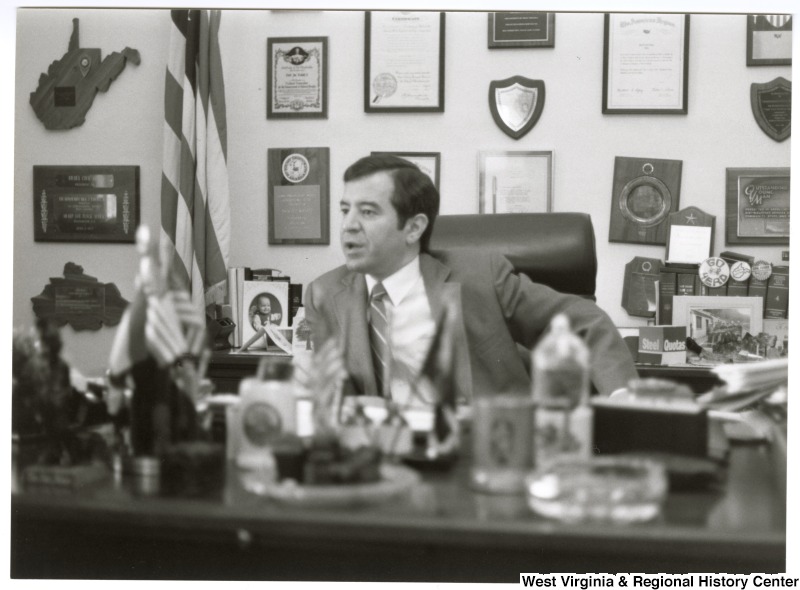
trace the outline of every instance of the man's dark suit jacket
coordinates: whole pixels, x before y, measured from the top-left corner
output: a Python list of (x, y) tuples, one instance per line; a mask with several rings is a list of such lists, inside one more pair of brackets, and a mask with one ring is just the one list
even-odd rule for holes
[[(571, 328), (585, 340), (591, 352), (591, 379), (597, 390), (607, 395), (637, 376), (631, 354), (609, 317), (595, 303), (574, 295), (562, 294), (546, 286), (532, 282), (524, 275), (517, 275), (504, 256), (465, 249), (420, 255), (420, 266), (433, 317), (438, 318), (445, 300), (454, 300), (461, 311), (455, 336), (455, 371), (457, 390), (462, 399), (469, 400), (472, 395), (531, 391), (531, 380), (517, 344), (531, 350), (556, 314), (564, 313), (569, 317)], [(366, 315), (368, 294), (364, 275), (341, 266), (314, 280), (307, 288), (304, 304), (316, 347), (332, 336), (342, 344), (346, 365), (351, 377), (351, 393), (375, 395), (376, 387), (370, 352)]]

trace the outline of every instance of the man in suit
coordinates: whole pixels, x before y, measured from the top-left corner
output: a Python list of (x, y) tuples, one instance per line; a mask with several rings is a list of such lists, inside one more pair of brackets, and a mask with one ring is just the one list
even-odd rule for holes
[[(455, 307), (459, 314), (451, 332), (456, 389), (460, 398), (470, 400), (473, 393), (530, 392), (531, 380), (516, 344), (532, 349), (557, 313), (567, 314), (573, 330), (583, 338), (591, 352), (591, 379), (598, 392), (607, 395), (627, 384), (637, 374), (629, 351), (609, 317), (590, 300), (557, 292), (514, 273), (510, 264), (503, 256), (477, 251), (428, 252), (428, 245), (439, 207), (439, 195), (429, 178), (410, 162), (393, 156), (372, 156), (359, 159), (344, 172), (345, 189), (340, 204), (342, 219), (340, 240), (346, 264), (317, 278), (308, 286), (304, 303), (317, 350), (322, 352), (324, 366), (341, 363), (347, 371), (349, 394), (387, 394), (389, 388), (382, 383), (381, 350), (380, 318), (389, 319), (393, 374), (403, 373), (412, 380), (419, 374), (444, 307)], [(382, 304), (376, 313), (375, 294)]]

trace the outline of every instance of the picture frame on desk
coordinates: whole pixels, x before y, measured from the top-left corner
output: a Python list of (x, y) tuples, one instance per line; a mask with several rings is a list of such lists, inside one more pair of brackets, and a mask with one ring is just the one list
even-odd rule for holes
[(440, 189), (440, 164), (441, 156), (440, 152), (406, 152), (384, 151), (372, 151), (371, 155), (375, 156), (380, 155), (393, 155), (404, 159), (414, 164), (431, 179), (438, 192)]
[(242, 348), (246, 348), (247, 352), (275, 352), (280, 353), (284, 350), (267, 335), (263, 333), (259, 336), (259, 330), (265, 326), (269, 326), (281, 332), (277, 336), (287, 338), (291, 345), (291, 329), (289, 325), (290, 308), (289, 303), (289, 283), (282, 281), (244, 281), (243, 285), (240, 308), (240, 321), (242, 328)]
[(479, 213), (514, 213), (551, 212), (553, 196), (553, 151), (480, 151), (479, 156)]
[[(763, 331), (763, 303), (760, 297), (676, 296), (673, 299), (673, 325), (686, 325), (687, 335), (704, 348), (712, 349), (712, 347), (723, 348), (726, 343), (740, 342), (746, 334), (757, 335)], [(722, 352), (737, 352), (729, 345), (731, 349)]]
[(787, 166), (774, 168), (726, 168), (726, 245), (789, 245), (790, 211), (790, 170)]

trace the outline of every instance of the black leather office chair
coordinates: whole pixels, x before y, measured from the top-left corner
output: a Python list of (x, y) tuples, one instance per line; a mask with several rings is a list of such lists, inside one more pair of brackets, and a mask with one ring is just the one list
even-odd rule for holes
[(450, 215), (437, 216), (430, 246), (432, 251), (447, 249), (472, 248), (491, 249), (505, 255), (517, 272), (525, 274), (533, 281), (547, 285), (560, 292), (575, 294), (595, 300), (597, 261), (592, 221), (588, 214), (567, 212), (549, 213)]

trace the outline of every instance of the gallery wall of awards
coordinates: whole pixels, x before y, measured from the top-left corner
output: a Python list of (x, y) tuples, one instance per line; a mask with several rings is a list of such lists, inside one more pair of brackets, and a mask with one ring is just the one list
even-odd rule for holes
[[(715, 220), (704, 260), (728, 251), (776, 266), (788, 266), (788, 187), (790, 176), (791, 19), (747, 15), (555, 13), (300, 11), (222, 11), (220, 38), (227, 104), (228, 171), (231, 200), (231, 266), (279, 268), (303, 284), (340, 263), (338, 206), (344, 169), (361, 156), (384, 151), (412, 159), (441, 189), (442, 214), (497, 214), (527, 211), (584, 211), (593, 217), (599, 262), (597, 300), (618, 325), (644, 325), (654, 318), (636, 314), (625, 287), (626, 266), (638, 257), (667, 263), (667, 248), (684, 253), (699, 235), (671, 229), (670, 217), (693, 206)], [(169, 17), (164, 10), (20, 10), (18, 16), (16, 84), (14, 322), (30, 323), (30, 298), (72, 259), (102, 281), (118, 284), (123, 297), (130, 298), (137, 256), (132, 243), (98, 244), (82, 239), (56, 243), (40, 239), (42, 198), (35, 199), (34, 167), (88, 166), (136, 168), (138, 192), (131, 200), (141, 221), (159, 225), (163, 127), (164, 77), (169, 41)], [(79, 47), (99, 48), (103, 57), (126, 48), (137, 50), (137, 64), (130, 57), (107, 91), (95, 95), (81, 125), (52, 129), (31, 101), (42, 73), (68, 50), (75, 17), (80, 19)], [(105, 332), (65, 335), (81, 346), (103, 350)], [(753, 210), (745, 187), (754, 183), (765, 197)]]

